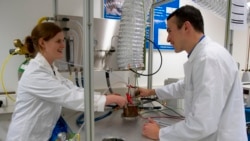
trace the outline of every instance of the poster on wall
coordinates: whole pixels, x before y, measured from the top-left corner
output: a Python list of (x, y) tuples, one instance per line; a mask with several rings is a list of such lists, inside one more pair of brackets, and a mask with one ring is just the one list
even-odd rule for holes
[(103, 10), (104, 16), (102, 17), (109, 19), (114, 19), (119, 20), (121, 19), (122, 7), (122, 6), (124, 2), (124, 0), (104, 0), (103, 4), (104, 6), (104, 12)]
[[(154, 10), (154, 40), (155, 46), (153, 46), (153, 49), (157, 49), (158, 48), (161, 50), (174, 50), (173, 46), (169, 43), (167, 42), (167, 38), (168, 34), (166, 30), (166, 20), (170, 13), (171, 13), (178, 8), (179, 8), (179, 0), (172, 0), (172, 1), (157, 7)], [(146, 30), (146, 37), (149, 38), (150, 28), (151, 27), (147, 27)], [(149, 42), (147, 40), (146, 44), (146, 48), (150, 47), (149, 46)]]
[[(168, 50), (173, 50), (173, 48), (170, 43), (167, 42), (167, 37), (166, 24), (166, 20), (169, 14), (171, 13), (178, 8), (179, 8), (179, 0), (172, 0), (172, 1), (162, 5), (155, 8), (154, 9), (154, 33), (154, 39), (153, 41), (155, 45), (153, 45), (154, 50), (155, 49)], [(121, 19), (122, 9), (123, 4), (125, 0), (103, 0), (103, 17), (107, 19), (114, 19), (119, 20)], [(150, 31), (150, 27), (146, 27), (145, 37), (148, 39), (151, 37), (149, 37)], [(149, 41), (146, 41), (146, 45), (145, 43), (146, 48), (149, 48)], [(159, 1), (161, 0), (157, 0)]]

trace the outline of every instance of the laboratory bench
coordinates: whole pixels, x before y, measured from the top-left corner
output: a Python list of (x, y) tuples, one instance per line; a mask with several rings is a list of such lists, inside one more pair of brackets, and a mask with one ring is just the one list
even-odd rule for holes
[[(123, 109), (115, 110), (108, 116), (100, 120), (96, 121), (95, 122), (94, 130), (95, 132), (95, 141), (151, 141), (153, 140), (149, 139), (142, 135), (142, 131), (143, 125), (146, 121), (147, 123), (147, 118), (151, 117), (158, 122), (161, 127), (164, 127), (175, 123), (183, 119), (176, 118), (172, 118), (168, 115), (179, 116), (178, 114), (171, 110), (166, 108), (164, 109), (165, 108), (158, 110), (142, 110), (138, 111), (139, 115), (135, 117), (123, 117), (124, 112)], [(76, 119), (81, 113), (77, 112), (73, 112), (73, 116), (68, 110), (63, 116), (67, 123), (71, 123), (69, 125), (71, 129), (75, 132), (76, 132), (80, 129), (79, 128), (76, 124)], [(85, 129), (83, 128), (80, 133), (80, 141), (83, 141), (85, 133), (84, 132)], [(95, 117), (101, 116), (107, 112), (108, 110), (104, 112), (95, 112)], [(179, 111), (178, 113), (180, 112), (181, 113), (183, 111)]]

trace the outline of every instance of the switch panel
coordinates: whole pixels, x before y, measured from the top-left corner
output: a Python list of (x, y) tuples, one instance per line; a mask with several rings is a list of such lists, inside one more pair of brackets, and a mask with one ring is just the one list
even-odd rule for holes
[(0, 96), (0, 101), (3, 101), (1, 102), (2, 104), (0, 108), (3, 107), (7, 107), (7, 101), (6, 96)]

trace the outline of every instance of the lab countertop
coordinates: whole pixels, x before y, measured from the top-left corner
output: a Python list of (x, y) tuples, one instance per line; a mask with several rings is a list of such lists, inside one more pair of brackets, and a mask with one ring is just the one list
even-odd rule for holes
[[(149, 139), (142, 135), (142, 128), (144, 123), (147, 122), (147, 117), (151, 117), (159, 123), (161, 127), (163, 127), (168, 126), (177, 122), (181, 120), (182, 119), (165, 118), (167, 117), (165, 113), (166, 113), (177, 116), (175, 113), (170, 110), (166, 109), (160, 110), (146, 110), (140, 111), (140, 116), (129, 118), (125, 117), (126, 118), (122, 117), (123, 110), (122, 109), (115, 111), (110, 115), (108, 116), (107, 117), (95, 122), (95, 128), (94, 126), (95, 134), (95, 141), (105, 141), (104, 138), (113, 138), (118, 140), (111, 140), (114, 141), (151, 141), (153, 140)], [(65, 115), (64, 119), (68, 122), (71, 120), (71, 124), (69, 125), (72, 129), (72, 130), (77, 132), (79, 129), (79, 127), (75, 125), (76, 118), (72, 118), (74, 117), (78, 117), (80, 115), (79, 113), (74, 116)], [(85, 135), (84, 130), (86, 129), (83, 129), (80, 133), (80, 140), (82, 141), (85, 139), (84, 136)], [(99, 113), (95, 113), (96, 118), (97, 117), (106, 113), (98, 112)]]

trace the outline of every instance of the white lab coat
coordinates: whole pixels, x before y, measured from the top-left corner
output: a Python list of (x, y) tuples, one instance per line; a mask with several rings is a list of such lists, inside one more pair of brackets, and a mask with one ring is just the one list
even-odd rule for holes
[(160, 141), (247, 141), (246, 126), (244, 111), (243, 96), (243, 91), (236, 63), (226, 49), (211, 40), (207, 37), (206, 37), (197, 44), (188, 60), (184, 65), (185, 78), (175, 83), (156, 89), (156, 94), (160, 99), (179, 98), (184, 98), (185, 104), (184, 110), (185, 120), (179, 122), (171, 126), (160, 129)]
[[(45, 141), (49, 139), (56, 123), (61, 113), (61, 108), (64, 107), (71, 109), (80, 111), (84, 111), (84, 99), (83, 88), (76, 87), (70, 80), (68, 80), (61, 76), (54, 65), (56, 76), (54, 74), (51, 67), (45, 58), (39, 53), (38, 53), (36, 57), (30, 61), (28, 66), (22, 76), (18, 84), (16, 104), (15, 109), (12, 116), (12, 120), (9, 128), (6, 141)], [(94, 95), (94, 110), (99, 111), (104, 111), (106, 97), (102, 95)]]

